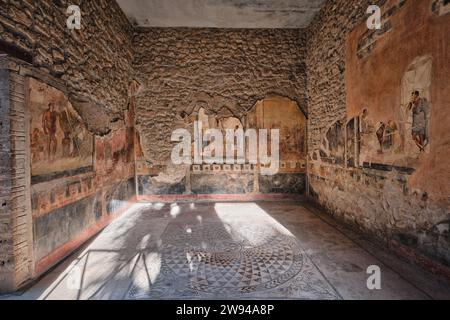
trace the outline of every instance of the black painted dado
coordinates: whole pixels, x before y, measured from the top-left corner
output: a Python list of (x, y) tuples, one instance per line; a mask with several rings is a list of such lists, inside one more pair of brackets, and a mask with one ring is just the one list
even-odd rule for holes
[(135, 182), (134, 178), (130, 178), (129, 180), (123, 181), (117, 185), (111, 188), (107, 191), (106, 198), (106, 206), (108, 215), (112, 214), (116, 211), (123, 208), (124, 206), (128, 204), (130, 199), (136, 195), (136, 191)]
[(390, 165), (373, 163), (369, 163), (365, 162), (362, 166), (367, 169), (372, 169), (382, 171), (398, 171), (398, 172), (410, 175), (414, 173), (415, 169), (413, 168), (405, 167)]
[(99, 221), (102, 217), (103, 212), (102, 211), (102, 200), (97, 197), (95, 200), (94, 206), (94, 210), (96, 221)]
[[(102, 191), (98, 193), (62, 207), (34, 219), (33, 223), (34, 231), (34, 243), (37, 261), (46, 256), (59, 247), (67, 243), (75, 238), (89, 227), (93, 225), (102, 218), (103, 206), (103, 200)], [(134, 177), (108, 188), (105, 197), (107, 213), (111, 214), (128, 204), (130, 199), (135, 196), (135, 188)]]
[(252, 193), (254, 189), (254, 174), (193, 174), (191, 177), (191, 189), (193, 194), (243, 194)]
[(186, 180), (184, 179), (179, 182), (171, 184), (165, 184), (159, 183), (154, 180), (155, 176), (150, 175), (148, 176), (139, 176), (138, 181), (139, 195), (165, 195), (182, 194), (186, 192)]
[(306, 188), (306, 183), (305, 174), (301, 173), (293, 174), (285, 173), (287, 174), (278, 174), (270, 176), (265, 176), (261, 175), (259, 178), (259, 184), (260, 192), (266, 194), (293, 194), (304, 195)]
[(66, 177), (70, 177), (93, 172), (94, 170), (93, 166), (87, 166), (89, 167), (84, 167), (71, 170), (68, 170), (60, 172), (49, 174), (36, 176), (32, 176), (31, 178), (31, 182), (33, 185), (36, 184), (46, 182)]
[(95, 195), (88, 197), (76, 202), (57, 209), (49, 213), (34, 219), (34, 242), (36, 259), (41, 259), (62, 245), (73, 239), (96, 221), (95, 217), (98, 215), (96, 203), (101, 201), (101, 192)]
[[(190, 179), (190, 189), (192, 194), (250, 194), (255, 192), (254, 185), (254, 173), (210, 173), (208, 174), (191, 174)], [(301, 173), (291, 174), (288, 173), (284, 174), (279, 174), (271, 176), (259, 176), (260, 193), (269, 194), (296, 194), (300, 195), (304, 194), (306, 189), (305, 178), (305, 174)], [(185, 178), (179, 182), (172, 184), (157, 183), (153, 176), (141, 176), (138, 178), (139, 184), (139, 195), (169, 195), (184, 194), (188, 189)]]

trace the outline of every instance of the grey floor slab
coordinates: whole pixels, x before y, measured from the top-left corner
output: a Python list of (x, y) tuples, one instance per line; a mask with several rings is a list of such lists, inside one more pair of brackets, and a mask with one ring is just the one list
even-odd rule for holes
[[(299, 202), (260, 202), (256, 203), (138, 203), (78, 251), (26, 291), (2, 297), (0, 299), (61, 299), (65, 300), (140, 299), (316, 299), (324, 300), (353, 299), (450, 299), (450, 285), (430, 274), (397, 258), (319, 211)], [(370, 290), (367, 286), (367, 267), (377, 265), (381, 271), (381, 290)]]

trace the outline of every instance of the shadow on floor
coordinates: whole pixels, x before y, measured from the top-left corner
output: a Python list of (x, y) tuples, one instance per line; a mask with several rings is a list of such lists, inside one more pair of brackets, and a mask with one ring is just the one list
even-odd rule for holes
[[(73, 255), (22, 295), (6, 297), (10, 299), (68, 299), (72, 300), (109, 299), (334, 299), (432, 299), (428, 291), (434, 288), (441, 296), (450, 297), (450, 290), (446, 287), (423, 287), (403, 278), (380, 260), (297, 202), (275, 202), (271, 203), (139, 203), (110, 225), (80, 251)], [(383, 289), (374, 291), (367, 288), (367, 267), (376, 264), (381, 265), (383, 270)]]

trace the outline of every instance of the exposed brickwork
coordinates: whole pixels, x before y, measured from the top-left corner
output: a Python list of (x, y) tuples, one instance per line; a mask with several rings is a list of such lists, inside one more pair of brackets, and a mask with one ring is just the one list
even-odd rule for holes
[[(133, 120), (126, 124), (129, 104), (129, 87), (132, 77), (132, 33), (130, 24), (114, 0), (75, 1), (24, 1), (0, 0), (0, 45), (10, 53), (18, 52), (17, 57), (31, 57), (31, 65), (14, 60), (17, 64), (7, 78), (2, 75), (1, 97), (2, 101), (1, 126), (2, 133), (0, 206), (4, 204), (0, 210), (0, 291), (14, 290), (47, 269), (71, 251), (66, 250), (55, 259), (49, 259), (82, 233), (85, 239), (93, 235), (91, 226), (112, 218), (134, 198), (134, 137)], [(25, 80), (29, 76), (52, 86), (65, 93), (88, 127), (96, 135), (96, 170), (71, 177), (43, 182), (35, 182), (30, 187), (29, 136), (25, 132), (25, 117), (29, 117), (25, 109)], [(67, 8), (71, 4), (79, 5), (82, 13), (81, 30), (70, 31), (66, 26)], [(32, 238), (32, 228), (38, 233)]]
[(180, 115), (183, 111), (189, 113), (197, 106), (201, 106), (211, 112), (219, 112), (223, 107), (227, 108), (238, 118), (253, 107), (256, 102), (271, 94), (281, 95), (296, 100), (301, 108), (306, 109), (306, 72), (304, 63), (305, 53), (304, 31), (300, 30), (228, 30), (206, 29), (147, 29), (137, 33), (134, 38), (134, 45), (136, 52), (134, 65), (138, 76), (142, 82), (142, 89), (138, 99), (138, 112), (137, 126), (141, 135), (141, 145), (147, 161), (156, 165), (165, 165), (170, 158), (171, 146), (170, 139), (172, 131), (184, 126)]
[(358, 50), (357, 54), (359, 58), (363, 58), (369, 55), (372, 51), (376, 45), (376, 41), (386, 33), (392, 29), (391, 17), (399, 11), (403, 7), (407, 0), (398, 0), (389, 7), (384, 9), (384, 12), (381, 17), (381, 29), (377, 30), (372, 30), (368, 29), (364, 35), (361, 38), (358, 44)]
[(32, 276), (32, 248), (29, 182), (29, 170), (27, 166), (27, 120), (25, 98), (25, 78), (16, 73), (17, 65), (9, 61), (6, 56), (0, 56), (0, 68), (1, 146), (0, 155), (1, 159), (0, 176), (0, 260), (0, 292), (4, 292), (18, 287)]

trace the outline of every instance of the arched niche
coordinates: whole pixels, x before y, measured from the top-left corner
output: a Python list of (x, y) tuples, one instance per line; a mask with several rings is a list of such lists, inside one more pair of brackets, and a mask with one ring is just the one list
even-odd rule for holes
[(280, 130), (280, 173), (302, 172), (306, 171), (307, 140), (307, 120), (305, 115), (296, 102), (288, 98), (279, 96), (270, 96), (257, 102), (253, 108), (249, 111), (244, 120), (245, 128), (262, 129), (268, 129), (266, 130), (276, 129)]

